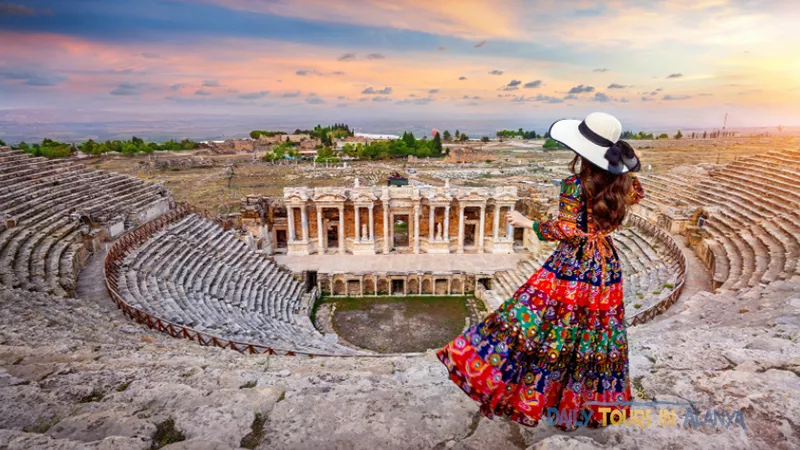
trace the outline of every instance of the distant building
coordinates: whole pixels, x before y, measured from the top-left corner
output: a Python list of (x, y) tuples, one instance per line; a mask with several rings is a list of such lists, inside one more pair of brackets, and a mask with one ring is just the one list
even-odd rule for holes
[(308, 158), (316, 158), (317, 156), (317, 150), (300, 150), (299, 153), (301, 157)]
[(303, 150), (314, 150), (320, 143), (319, 141), (315, 140), (305, 140), (300, 142), (300, 149)]
[(401, 137), (397, 135), (387, 134), (377, 134), (359, 133), (355, 133), (355, 137), (359, 139), (359, 137), (371, 140), (391, 140), (398, 139)]

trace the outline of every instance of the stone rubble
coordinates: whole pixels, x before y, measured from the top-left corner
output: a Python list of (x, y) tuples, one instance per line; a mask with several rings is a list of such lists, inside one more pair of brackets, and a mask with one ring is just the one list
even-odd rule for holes
[(800, 437), (800, 346), (800, 279), (774, 282), (760, 293), (748, 297), (702, 292), (681, 301), (655, 321), (629, 329), (632, 379), (647, 398), (662, 401), (697, 401), (701, 413), (714, 408), (742, 409), (746, 427), (682, 427), (685, 411), (677, 408), (678, 427), (611, 426), (600, 430), (581, 429), (565, 435), (547, 424), (530, 430), (502, 419), (489, 420), (479, 414), (477, 405), (447, 378), (445, 369), (431, 353), (416, 357), (307, 358), (303, 357), (249, 356), (171, 338), (130, 323), (94, 303), (0, 287), (0, 351), (0, 448), (91, 448), (148, 449), (157, 424), (170, 417), (188, 440), (165, 448), (237, 448), (249, 432), (257, 413), (264, 414), (262, 449), (348, 448), (523, 448), (538, 449), (571, 448), (797, 448)]

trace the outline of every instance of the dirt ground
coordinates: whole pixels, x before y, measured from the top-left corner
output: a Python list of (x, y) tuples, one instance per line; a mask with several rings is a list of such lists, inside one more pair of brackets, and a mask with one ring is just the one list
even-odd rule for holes
[(457, 336), (465, 327), (470, 312), (465, 297), (374, 297), (331, 299), (325, 300), (335, 305), (333, 328), (341, 338), (354, 345), (383, 353), (423, 352), (429, 349), (441, 347)]
[[(417, 173), (408, 174), (411, 182), (442, 186), (447, 178), (452, 186), (503, 186), (512, 183), (545, 181), (566, 176), (568, 171), (567, 165), (574, 155), (571, 151), (542, 152), (541, 143), (509, 142), (492, 142), (483, 146), (484, 150), (492, 152), (497, 159), (490, 163), (447, 164), (435, 159), (376, 161), (354, 161), (329, 166), (315, 165), (312, 161), (269, 163), (259, 160), (257, 155), (245, 153), (232, 155), (214, 154), (207, 151), (161, 152), (151, 155), (124, 156), (112, 155), (83, 159), (84, 163), (94, 168), (130, 174), (146, 180), (163, 183), (174, 195), (177, 201), (186, 201), (214, 212), (235, 212), (239, 210), (240, 200), (247, 195), (282, 196), (284, 187), (303, 186), (316, 187), (331, 186), (352, 187), (357, 177), (361, 185), (383, 185), (391, 172), (415, 168)], [(739, 138), (631, 141), (642, 159), (644, 171), (663, 172), (682, 165), (702, 163), (727, 163), (739, 157), (755, 155), (769, 150), (797, 146), (800, 138), (788, 137), (743, 137)], [(208, 167), (186, 165), (157, 170), (152, 168), (154, 159), (178, 160), (201, 157), (212, 164)]]

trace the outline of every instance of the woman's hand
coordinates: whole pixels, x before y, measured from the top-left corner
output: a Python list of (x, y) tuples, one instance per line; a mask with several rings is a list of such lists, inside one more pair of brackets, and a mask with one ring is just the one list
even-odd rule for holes
[(534, 222), (517, 211), (511, 211), (506, 214), (506, 219), (509, 224), (516, 228), (532, 228)]

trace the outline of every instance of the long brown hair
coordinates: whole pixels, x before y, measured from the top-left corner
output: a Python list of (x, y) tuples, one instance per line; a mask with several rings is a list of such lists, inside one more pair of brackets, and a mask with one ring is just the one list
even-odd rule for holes
[[(569, 165), (571, 172), (579, 175), (585, 201), (590, 203), (594, 226), (596, 231), (609, 232), (621, 225), (631, 204), (632, 176), (628, 173), (616, 175), (596, 167), (580, 155), (576, 155)], [(580, 169), (576, 170), (577, 163), (580, 162)]]

